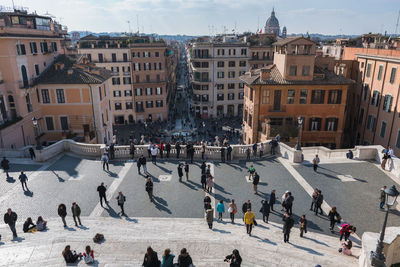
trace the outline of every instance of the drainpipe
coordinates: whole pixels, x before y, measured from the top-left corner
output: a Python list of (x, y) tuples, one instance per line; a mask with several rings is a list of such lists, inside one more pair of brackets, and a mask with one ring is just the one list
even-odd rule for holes
[[(382, 101), (383, 94), (383, 90), (385, 82), (386, 72), (387, 74), (387, 68), (388, 62), (386, 62), (385, 71), (383, 77), (382, 84), (380, 92), (381, 96), (379, 100), (378, 109), (377, 115), (376, 122), (378, 122), (379, 115), (380, 113), (380, 109)], [(373, 134), (372, 144), (374, 144), (374, 142), (376, 134), (376, 128), (378, 127), (375, 127), (375, 130)]]
[(392, 135), (393, 128), (395, 119), (395, 117), (397, 109), (397, 104), (399, 99), (400, 85), (399, 86), (398, 91), (396, 99), (396, 104), (394, 108), (392, 121), (390, 130), (389, 135), (388, 141), (387, 143), (387, 147), (389, 146)]
[(94, 108), (94, 103), (93, 103), (94, 101), (92, 92), (92, 88), (90, 84), (88, 84), (89, 88), (90, 88), (91, 102), (92, 106), (92, 110), (93, 120), (94, 130), (96, 134), (96, 143), (99, 143), (98, 135), (97, 131), (96, 122)]

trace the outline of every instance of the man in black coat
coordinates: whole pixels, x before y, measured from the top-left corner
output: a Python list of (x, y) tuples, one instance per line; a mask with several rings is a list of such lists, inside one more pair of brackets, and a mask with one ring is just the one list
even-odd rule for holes
[(147, 176), (147, 181), (145, 187), (145, 189), (148, 194), (150, 201), (153, 202), (153, 183), (150, 177), (151, 176)]
[(221, 162), (225, 162), (225, 147), (222, 146), (220, 150), (221, 156)]
[(272, 190), (270, 195), (270, 199), (269, 202), (271, 211), (274, 211), (273, 206), (275, 204), (276, 198), (275, 194), (275, 190)]
[(292, 192), (288, 192), (288, 196), (285, 201), (285, 206), (286, 210), (289, 215), (292, 215), (292, 209), (294, 198), (291, 193)]
[(103, 203), (102, 201), (104, 198), (105, 203), (108, 204), (108, 202), (106, 198), (106, 192), (107, 188), (105, 187), (103, 181), (100, 186), (97, 187), (97, 191), (99, 192), (100, 201), (101, 207), (103, 207)]
[(253, 184), (254, 194), (258, 194), (257, 188), (260, 178), (260, 177), (257, 172), (255, 172), (253, 180)]
[(228, 144), (227, 149), (227, 160), (230, 161), (231, 161), (232, 157), (231, 154), (232, 156), (232, 146), (231, 148), (230, 144)]
[(284, 223), (283, 226), (284, 240), (285, 244), (287, 242), (289, 242), (289, 238), (291, 229), (292, 228), (294, 224), (294, 220), (292, 219), (290, 214), (286, 213), (282, 219)]
[(204, 160), (201, 166), (200, 165), (201, 170), (201, 174), (205, 174), (206, 172), (206, 165)]
[(178, 141), (175, 145), (176, 153), (177, 158), (179, 158), (181, 147)]
[(1, 162), (1, 166), (6, 174), (6, 177), (9, 178), (9, 172), (8, 174), (9, 168), (9, 161), (5, 158), (7, 157), (3, 157), (3, 160)]
[(170, 154), (171, 146), (172, 145), (168, 142), (165, 147), (166, 153), (166, 157), (169, 158)]
[(320, 210), (320, 214), (323, 215), (323, 212), (321, 207), (323, 202), (323, 198), (322, 191), (320, 190), (318, 190), (318, 194), (315, 202), (314, 209), (315, 215), (319, 214), (318, 213), (318, 210)]
[(7, 213), (5, 213), (4, 218), (4, 222), (9, 225), (10, 228), (13, 234), (13, 237), (14, 239), (18, 237), (17, 234), (15, 226), (17, 219), (17, 214), (10, 209), (12, 208), (8, 208)]
[(250, 200), (248, 200), (242, 205), (243, 219), (244, 221), (244, 215), (247, 211), (249, 208), (251, 211), (251, 204)]

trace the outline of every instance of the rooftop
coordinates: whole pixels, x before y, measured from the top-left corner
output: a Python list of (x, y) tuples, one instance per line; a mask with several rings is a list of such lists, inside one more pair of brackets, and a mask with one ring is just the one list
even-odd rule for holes
[(282, 39), (272, 44), (275, 46), (283, 46), (298, 40), (304, 39), (310, 42), (310, 43), (314, 43), (315, 45), (315, 42), (309, 39), (302, 36), (299, 36), (295, 37), (288, 37), (284, 39)]

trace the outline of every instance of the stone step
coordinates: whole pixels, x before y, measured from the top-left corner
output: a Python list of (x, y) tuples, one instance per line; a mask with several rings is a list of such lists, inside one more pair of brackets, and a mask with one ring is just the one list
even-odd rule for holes
[[(168, 218), (137, 218), (128, 220), (104, 217), (81, 217), (84, 227), (80, 228), (73, 227), (63, 228), (60, 218), (48, 219), (48, 231), (19, 235), (25, 239), (20, 242), (10, 242), (11, 234), (6, 225), (0, 226), (0, 233), (3, 237), (4, 244), (0, 246), (0, 266), (65, 266), (61, 256), (61, 252), (67, 244), (80, 253), (86, 245), (90, 245), (94, 250), (98, 266), (140, 266), (147, 246), (151, 245), (156, 252), (161, 256), (165, 248), (169, 248), (177, 256), (181, 248), (186, 247), (191, 255), (196, 266), (227, 266), (222, 260), (235, 248), (239, 250), (243, 258), (244, 266), (314, 266), (318, 264), (325, 266), (338, 266), (338, 262), (344, 266), (356, 266), (357, 262), (356, 258), (343, 256), (336, 251), (341, 246), (338, 238), (311, 232), (307, 233), (304, 238), (300, 238), (298, 229), (292, 229), (290, 245), (283, 243), (282, 225), (274, 223), (266, 224), (262, 222), (253, 230), (253, 236), (249, 237), (245, 232), (245, 228), (239, 219), (234, 225), (229, 222), (215, 222), (213, 231), (209, 229), (204, 219)], [(101, 244), (94, 244), (92, 238), (97, 233), (103, 233), (106, 240)], [(352, 252), (358, 256), (359, 248), (355, 247)], [(21, 229), (23, 225), (17, 224), (17, 230)]]

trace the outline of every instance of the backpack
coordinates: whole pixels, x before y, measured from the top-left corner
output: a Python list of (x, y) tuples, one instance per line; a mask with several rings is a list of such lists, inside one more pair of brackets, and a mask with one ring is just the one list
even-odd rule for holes
[(102, 242), (104, 239), (104, 235), (99, 233), (97, 233), (93, 239), (93, 242), (98, 243)]

